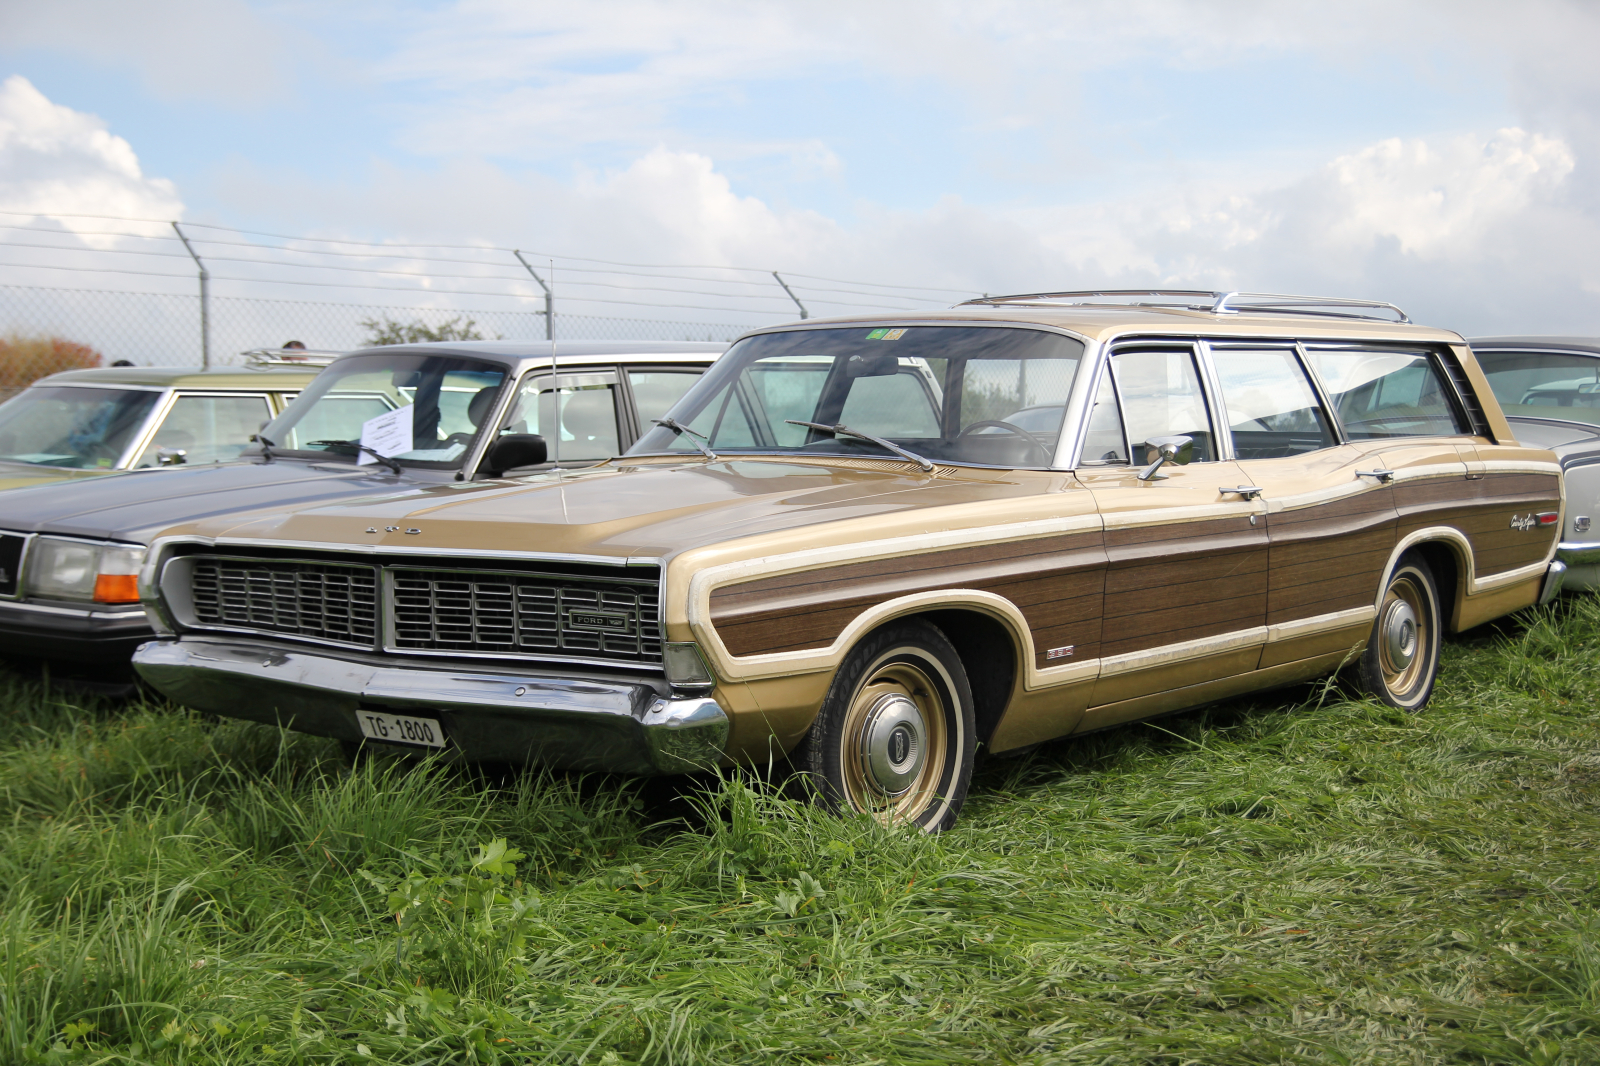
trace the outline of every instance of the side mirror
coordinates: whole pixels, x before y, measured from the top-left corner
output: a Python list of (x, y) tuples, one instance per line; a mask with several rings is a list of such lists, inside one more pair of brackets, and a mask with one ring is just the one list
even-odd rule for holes
[(161, 466), (180, 465), (186, 464), (186, 449), (173, 449), (165, 447), (158, 447), (156, 451), (157, 464)]
[(482, 463), (482, 471), (490, 477), (499, 477), (504, 471), (521, 467), (538, 465), (547, 461), (547, 445), (543, 436), (532, 434), (506, 434), (499, 437), (489, 448)]
[(1187, 465), (1193, 458), (1193, 439), (1188, 436), (1166, 436), (1149, 438), (1146, 442), (1146, 462), (1150, 464), (1137, 475), (1139, 481), (1148, 481), (1164, 479), (1165, 475), (1157, 473), (1166, 462), (1174, 462), (1178, 465)]

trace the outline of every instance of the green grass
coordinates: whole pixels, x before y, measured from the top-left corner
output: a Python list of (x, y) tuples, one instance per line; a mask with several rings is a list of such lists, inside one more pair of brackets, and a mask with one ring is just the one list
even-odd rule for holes
[(331, 743), (155, 706), (118, 708), (46, 693), (13, 673), (0, 679), (0, 1062), (103, 1063), (1247, 1063), (1600, 1063), (1600, 719), (1600, 598), (1574, 599), (1451, 643), (1433, 705), (1412, 717), (1313, 686), (1049, 746), (1024, 759), (984, 763), (960, 826), (937, 840), (826, 816), (737, 777), (681, 787), (531, 773), (487, 778), (379, 757), (349, 772)]

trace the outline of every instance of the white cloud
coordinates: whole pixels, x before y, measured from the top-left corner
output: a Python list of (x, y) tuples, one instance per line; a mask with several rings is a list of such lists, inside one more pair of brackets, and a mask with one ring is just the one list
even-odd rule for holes
[(0, 38), (7, 48), (39, 48), (75, 53), (136, 70), (158, 95), (168, 99), (189, 97), (248, 104), (261, 102), (281, 93), (294, 51), (316, 46), (298, 34), (291, 50), (286, 31), (259, 16), (245, 0), (48, 0), (44, 2), (11, 2), (0, 4)]
[[(171, 181), (144, 175), (132, 146), (124, 139), (109, 132), (101, 118), (51, 102), (24, 77), (13, 76), (0, 83), (0, 210), (25, 213), (39, 211), (68, 214), (92, 214), (161, 219), (180, 219), (184, 208)], [(62, 219), (61, 226), (80, 231), (106, 229), (105, 225), (88, 219)], [(84, 240), (95, 247), (108, 247), (115, 239), (85, 235)]]

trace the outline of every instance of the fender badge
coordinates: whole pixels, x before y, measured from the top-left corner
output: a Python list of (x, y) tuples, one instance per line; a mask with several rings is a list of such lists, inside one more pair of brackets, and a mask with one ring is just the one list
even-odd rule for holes
[(1047, 660), (1072, 657), (1076, 646), (1070, 645), (1068, 646), (1048, 649), (1046, 655)]
[(412, 535), (416, 535), (422, 532), (420, 528), (409, 528), (405, 530), (405, 534)]
[(1513, 515), (1511, 518), (1509, 528), (1525, 532), (1534, 528), (1537, 523), (1536, 519), (1532, 514), (1526, 515)]

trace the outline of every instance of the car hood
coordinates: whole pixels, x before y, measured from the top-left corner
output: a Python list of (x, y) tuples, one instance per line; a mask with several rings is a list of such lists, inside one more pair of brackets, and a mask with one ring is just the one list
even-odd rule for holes
[(142, 543), (167, 526), (226, 514), (394, 492), (398, 484), (416, 492), (423, 483), (382, 473), (383, 468), (324, 465), (279, 459), (269, 463), (247, 462), (111, 473), (91, 479), (44, 484), (0, 495), (0, 528), (25, 532), (45, 532)]
[(1600, 454), (1600, 427), (1555, 419), (1537, 419), (1518, 416), (1507, 418), (1519, 443), (1553, 450), (1563, 462), (1574, 457)]
[(438, 486), (424, 491), (302, 508), (287, 514), (257, 514), (242, 522), (217, 521), (175, 532), (277, 543), (394, 547), (417, 551), (518, 551), (626, 558), (664, 558), (691, 548), (762, 533), (934, 507), (967, 505), (977, 522), (987, 501), (1032, 494), (1071, 476), (1038, 474), (1015, 477), (1004, 471), (945, 471), (936, 476), (886, 463), (866, 469), (773, 460), (740, 460), (711, 463), (621, 464), (556, 477), (543, 475), (520, 480)]
[(0, 460), (0, 491), (103, 476), (116, 472), (111, 470), (66, 468), (19, 463)]

